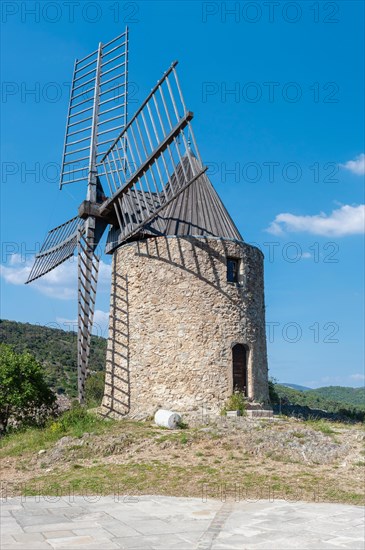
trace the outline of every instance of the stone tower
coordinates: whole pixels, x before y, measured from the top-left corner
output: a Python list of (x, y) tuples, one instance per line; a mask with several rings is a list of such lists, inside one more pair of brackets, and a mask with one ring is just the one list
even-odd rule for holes
[[(113, 260), (110, 319), (103, 410), (107, 412), (140, 416), (153, 414), (158, 408), (169, 408), (182, 412), (204, 409), (216, 413), (236, 388), (244, 392), (251, 401), (264, 403), (268, 402), (268, 374), (266, 345), (263, 270), (263, 254), (256, 247), (246, 244), (206, 175), (182, 193), (140, 233), (132, 240), (118, 247), (118, 234), (114, 233), (108, 244)], [(180, 169), (191, 170), (186, 157)]]

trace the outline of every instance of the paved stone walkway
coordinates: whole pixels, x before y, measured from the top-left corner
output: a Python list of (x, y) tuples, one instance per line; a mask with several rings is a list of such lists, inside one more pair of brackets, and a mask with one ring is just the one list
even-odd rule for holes
[(345, 548), (353, 550), (364, 548), (364, 508), (334, 504), (276, 501), (242, 502), (194, 499), (154, 496), (116, 498), (110, 497), (40, 497), (8, 498), (1, 503), (1, 550), (85, 549), (89, 550), (128, 549), (204, 550), (245, 549), (306, 549)]

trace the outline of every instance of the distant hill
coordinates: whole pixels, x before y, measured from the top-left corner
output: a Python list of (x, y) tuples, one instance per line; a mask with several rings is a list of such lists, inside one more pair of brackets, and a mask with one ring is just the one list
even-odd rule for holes
[(274, 388), (277, 398), (276, 403), (280, 402), (295, 405), (306, 406), (312, 409), (318, 409), (336, 413), (350, 414), (360, 412), (365, 412), (365, 388), (330, 387), (300, 391), (281, 384), (274, 384)]
[(319, 395), (325, 399), (348, 405), (365, 408), (365, 387), (356, 388), (337, 386), (331, 386), (327, 387), (316, 388), (315, 390), (310, 390), (309, 394)]
[[(77, 333), (41, 326), (4, 320), (0, 320), (0, 343), (10, 344), (18, 354), (27, 350), (34, 355), (38, 361), (44, 365), (46, 373), (47, 383), (59, 392), (65, 391), (71, 397), (76, 396), (77, 392)], [(92, 335), (91, 341), (90, 362), (90, 371), (101, 371), (105, 369), (106, 340)]]
[[(299, 385), (288, 383), (281, 383), (276, 385), (281, 387), (280, 392), (303, 402), (308, 402), (319, 404), (323, 401), (334, 403), (348, 407), (357, 407), (365, 410), (365, 387), (358, 388), (338, 386), (332, 386), (317, 388), (315, 389)], [(301, 396), (297, 394), (293, 394), (282, 389), (283, 387), (294, 390), (298, 392), (305, 392), (305, 396)]]
[(311, 388), (295, 384), (287, 383), (281, 383), (281, 385), (287, 387), (300, 391), (305, 391), (313, 389)]

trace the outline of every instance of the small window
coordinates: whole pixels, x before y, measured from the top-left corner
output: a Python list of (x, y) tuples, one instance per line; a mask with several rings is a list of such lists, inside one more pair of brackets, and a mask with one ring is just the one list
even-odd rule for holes
[(235, 258), (227, 258), (227, 281), (233, 283), (238, 283), (239, 281), (239, 259)]

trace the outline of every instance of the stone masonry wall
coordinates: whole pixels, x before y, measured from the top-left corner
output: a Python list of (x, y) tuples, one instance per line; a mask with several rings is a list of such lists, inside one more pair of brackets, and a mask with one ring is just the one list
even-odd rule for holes
[[(264, 401), (268, 399), (263, 272), (263, 255), (257, 248), (240, 242), (211, 238), (173, 237), (157, 237), (124, 245), (114, 253), (110, 318), (105, 391), (103, 403), (104, 412), (126, 414), (133, 416), (152, 414), (159, 408), (169, 408), (182, 412), (202, 409), (218, 412), (226, 399), (233, 392), (232, 346), (238, 343), (246, 344), (249, 348), (248, 363), (248, 395), (252, 400)], [(227, 282), (226, 256), (243, 259), (239, 284)]]

